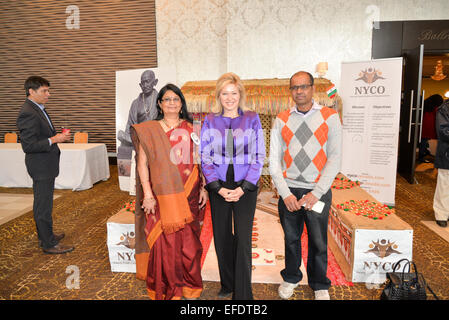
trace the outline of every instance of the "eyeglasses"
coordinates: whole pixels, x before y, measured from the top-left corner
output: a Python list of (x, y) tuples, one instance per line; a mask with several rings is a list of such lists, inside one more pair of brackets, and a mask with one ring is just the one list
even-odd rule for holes
[(180, 98), (178, 97), (175, 97), (171, 98), (166, 98), (162, 99), (162, 102), (167, 102), (165, 103), (174, 102), (180, 102)]
[(312, 87), (312, 84), (306, 84), (302, 85), (296, 86), (291, 86), (290, 89), (292, 91), (297, 91), (298, 89), (305, 90), (309, 88), (310, 87)]

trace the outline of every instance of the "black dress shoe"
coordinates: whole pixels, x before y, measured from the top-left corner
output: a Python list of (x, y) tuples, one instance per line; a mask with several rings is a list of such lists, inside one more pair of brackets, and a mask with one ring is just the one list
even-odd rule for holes
[(222, 288), (221, 289), (218, 294), (218, 297), (221, 298), (226, 298), (232, 295), (233, 292), (231, 291), (227, 291)]
[[(65, 234), (63, 233), (59, 234), (54, 234), (54, 237), (57, 242), (58, 242), (64, 238), (65, 236)], [(39, 240), (39, 247), (42, 248), (43, 246), (43, 244), (41, 240)]]
[(436, 223), (441, 227), (447, 227), (447, 221), (436, 220)]
[(54, 246), (54, 247), (46, 249), (44, 247), (43, 251), (44, 253), (51, 254), (61, 254), (70, 252), (74, 250), (74, 247), (72, 246), (68, 246), (60, 244), (58, 244)]

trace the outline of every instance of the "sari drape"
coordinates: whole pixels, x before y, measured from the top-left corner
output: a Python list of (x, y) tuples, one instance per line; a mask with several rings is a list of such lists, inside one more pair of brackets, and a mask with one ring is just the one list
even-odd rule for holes
[(200, 261), (202, 254), (202, 247), (199, 239), (200, 233), (200, 227), (199, 223), (200, 211), (198, 206), (200, 182), (198, 165), (193, 162), (193, 145), (190, 135), (193, 129), (191, 124), (185, 121), (176, 129), (164, 132), (158, 121), (149, 121), (134, 125), (130, 131), (136, 151), (142, 146), (147, 158), (151, 187), (157, 202), (155, 215), (146, 216), (141, 207), (143, 192), (138, 172), (136, 169), (136, 211), (135, 220), (136, 242), (136, 278), (146, 281), (148, 293), (151, 299), (165, 299), (196, 298), (200, 296), (202, 290), (201, 269)]

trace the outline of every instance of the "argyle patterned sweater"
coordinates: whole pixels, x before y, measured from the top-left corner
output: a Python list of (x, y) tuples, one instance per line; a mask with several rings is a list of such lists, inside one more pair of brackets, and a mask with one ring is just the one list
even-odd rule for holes
[(280, 196), (284, 199), (292, 194), (288, 187), (310, 189), (313, 195), (319, 198), (328, 191), (340, 169), (341, 159), (341, 146), (342, 132), (340, 119), (338, 113), (333, 109), (321, 106), (314, 102), (311, 110), (304, 115), (299, 113), (295, 107), (279, 113), (274, 122), (271, 133), (270, 144), (269, 169), (275, 186)]

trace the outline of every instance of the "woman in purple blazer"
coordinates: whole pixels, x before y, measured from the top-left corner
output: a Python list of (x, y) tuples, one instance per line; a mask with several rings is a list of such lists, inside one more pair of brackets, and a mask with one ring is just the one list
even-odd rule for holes
[(206, 179), (206, 187), (209, 193), (215, 247), (218, 261), (221, 285), (221, 289), (218, 295), (221, 299), (233, 294), (233, 299), (242, 300), (253, 300), (251, 284), (252, 258), (251, 253), (252, 248), (251, 241), (253, 221), (256, 207), (258, 183), (261, 173), (265, 156), (265, 149), (263, 132), (258, 114), (247, 110), (245, 106), (246, 94), (242, 83), (239, 77), (232, 73), (226, 73), (218, 79), (216, 87), (216, 99), (219, 112), (208, 114), (205, 119), (201, 132), (201, 160), (203, 173)]

